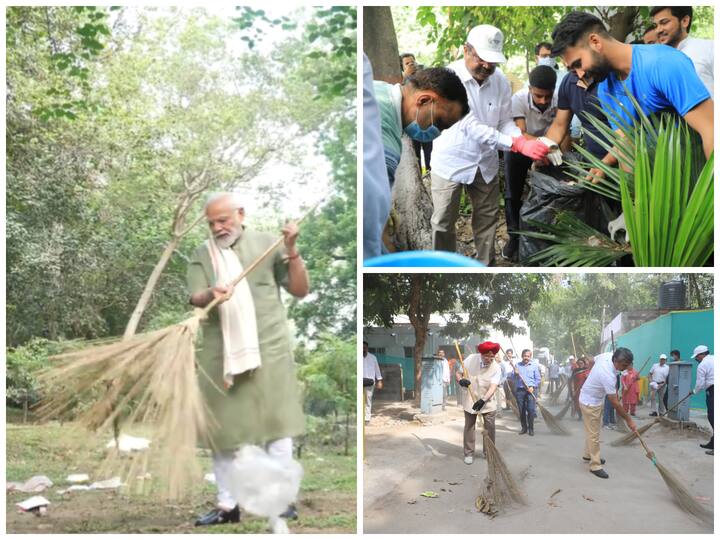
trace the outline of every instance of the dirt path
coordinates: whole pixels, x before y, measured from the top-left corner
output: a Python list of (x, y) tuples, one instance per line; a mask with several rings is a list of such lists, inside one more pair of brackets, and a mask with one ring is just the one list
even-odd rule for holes
[[(709, 528), (687, 516), (674, 502), (664, 482), (647, 459), (638, 443), (614, 449), (608, 443), (622, 434), (604, 429), (600, 439), (610, 479), (602, 480), (590, 474), (582, 461), (583, 433), (581, 422), (571, 419), (563, 421), (573, 434), (568, 437), (552, 435), (540, 419), (537, 423), (534, 437), (518, 436), (519, 422), (509, 411), (497, 423), (496, 444), (530, 502), (529, 507), (512, 509), (491, 519), (475, 510), (474, 503), (488, 464), (479, 456), (470, 467), (462, 462), (462, 411), (453, 405), (440, 422), (424, 426), (414, 421), (386, 426), (383, 413), (366, 430), (364, 478), (364, 531), (368, 533), (511, 533), (708, 533)], [(656, 426), (647, 433), (646, 442), (657, 454), (658, 461), (667, 466), (683, 480), (692, 494), (711, 508), (713, 493), (713, 460), (697, 444), (707, 441), (704, 435)], [(439, 493), (439, 498), (425, 498), (419, 494), (429, 490)], [(638, 419), (640, 425), (645, 423), (647, 411), (642, 410)], [(481, 440), (478, 435), (478, 456)]]

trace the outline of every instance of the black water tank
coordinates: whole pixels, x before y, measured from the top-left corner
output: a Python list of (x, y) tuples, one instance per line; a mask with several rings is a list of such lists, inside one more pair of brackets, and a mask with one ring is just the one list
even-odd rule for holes
[(661, 284), (659, 290), (658, 305), (658, 309), (686, 309), (686, 285), (684, 281), (671, 281)]

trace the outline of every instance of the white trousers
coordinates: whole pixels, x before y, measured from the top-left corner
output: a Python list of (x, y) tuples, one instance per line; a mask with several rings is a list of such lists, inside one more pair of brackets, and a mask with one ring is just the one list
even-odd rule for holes
[[(217, 507), (227, 511), (231, 510), (238, 504), (228, 488), (228, 479), (231, 473), (236, 451), (232, 451), (218, 452), (213, 452), (213, 468), (218, 489), (217, 502)], [(291, 436), (280, 439), (274, 440), (266, 445), (266, 449), (269, 455), (281, 462), (292, 460), (292, 455), (293, 445)]]
[(368, 423), (371, 419), (372, 400), (374, 387), (373, 386), (364, 387), (365, 404), (364, 419)]

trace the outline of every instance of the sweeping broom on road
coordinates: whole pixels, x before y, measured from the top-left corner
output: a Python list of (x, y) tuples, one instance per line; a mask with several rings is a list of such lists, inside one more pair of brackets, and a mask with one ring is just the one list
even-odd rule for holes
[(696, 517), (709, 526), (713, 527), (713, 513), (708, 509), (699, 504), (682, 482), (669, 470), (658, 462), (654, 453), (648, 447), (642, 438), (639, 431), (632, 434), (638, 438), (646, 453), (647, 457), (651, 460), (665, 482), (669, 490), (680, 507), (686, 512)]
[[(500, 453), (484, 427), (484, 420), (482, 432), (483, 443), (488, 464), (488, 478), (485, 492), (476, 499), (476, 509), (491, 516), (496, 515), (497, 509), (513, 502), (523, 505), (527, 505), (527, 501), (517, 485)], [(462, 354), (457, 342), (455, 342), (458, 358), (463, 371), (463, 377), (469, 380), (469, 375), (464, 363)], [(470, 386), (467, 387), (473, 402), (477, 401), (477, 397)], [(483, 416), (478, 411), (478, 416)]]
[[(534, 400), (546, 424), (553, 433), (563, 435), (570, 435), (569, 431), (561, 425), (559, 421), (546, 409), (541, 405), (536, 397), (533, 393), (530, 393)], [(516, 368), (515, 372), (520, 378), (526, 388), (529, 388), (522, 376)]]
[[(89, 396), (92, 404), (79, 418), (81, 424), (94, 431), (109, 428), (126, 408), (129, 412), (124, 421), (129, 424), (149, 424), (155, 427), (152, 446), (138, 458), (131, 459), (125, 481), (132, 485), (138, 478), (138, 467), (143, 467), (154, 458), (168, 498), (177, 499), (185, 495), (190, 484), (202, 475), (196, 456), (196, 443), (206, 438), (214, 419), (210, 417), (197, 381), (195, 352), (200, 323), (224, 298), (217, 298), (183, 322), (155, 331), (138, 334), (127, 340), (103, 344), (51, 357), (59, 363), (39, 376), (40, 383), (51, 390), (37, 408), (41, 418), (49, 419), (74, 406), (80, 396)], [(233, 288), (281, 245), (284, 239), (280, 237), (229, 284)], [(116, 451), (108, 457), (109, 465), (128, 467)], [(198, 365), (200, 375), (210, 378)], [(302, 222), (314, 209), (316, 205), (298, 223)], [(213, 384), (219, 393), (226, 392)], [(112, 385), (106, 385), (106, 381), (113, 381)]]
[[(666, 415), (675, 409), (686, 400), (694, 394), (691, 392), (679, 401), (672, 407), (649, 423), (637, 429), (637, 432), (642, 435), (655, 425), (659, 423), (661, 417)], [(635, 432), (631, 432), (610, 443), (610, 445), (616, 447), (629, 445), (631, 443), (635, 440)]]

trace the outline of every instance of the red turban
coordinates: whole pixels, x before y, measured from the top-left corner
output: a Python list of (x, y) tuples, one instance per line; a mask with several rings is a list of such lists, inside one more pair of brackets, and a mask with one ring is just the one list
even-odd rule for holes
[(500, 349), (500, 344), (487, 341), (482, 343), (477, 346), (477, 351), (481, 354), (491, 352), (496, 355)]

